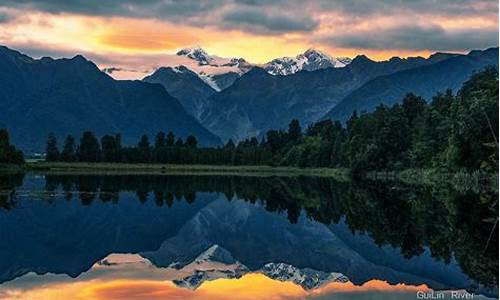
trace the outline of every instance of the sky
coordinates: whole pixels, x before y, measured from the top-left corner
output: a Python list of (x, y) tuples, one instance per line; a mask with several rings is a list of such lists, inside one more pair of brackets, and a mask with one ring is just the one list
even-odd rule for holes
[(294, 56), (310, 48), (316, 48), (334, 56), (354, 56), (364, 54), (375, 60), (383, 60), (395, 56), (426, 56), (437, 51), (458, 52), (465, 53), (473, 49), (483, 49), (498, 45), (498, 0), (310, 0), (140, 0), (1, 0), (0, 5), (0, 44), (16, 49), (31, 56), (71, 57), (77, 54), (82, 54), (102, 67), (115, 66), (133, 69), (140, 68), (145, 69), (161, 65), (165, 55), (174, 53), (184, 47), (201, 46), (210, 53), (225, 57), (243, 57), (252, 63), (263, 63), (277, 57)]

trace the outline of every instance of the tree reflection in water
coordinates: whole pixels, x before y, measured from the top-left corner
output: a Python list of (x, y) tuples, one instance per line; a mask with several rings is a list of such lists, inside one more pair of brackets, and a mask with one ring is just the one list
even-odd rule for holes
[[(296, 222), (303, 211), (308, 217), (325, 224), (337, 223), (344, 219), (353, 233), (368, 233), (379, 246), (390, 245), (400, 248), (403, 255), (407, 258), (420, 255), (428, 248), (433, 256), (446, 262), (456, 258), (464, 272), (477, 282), (490, 287), (498, 286), (498, 228), (495, 223), (498, 209), (496, 192), (484, 192), (479, 194), (471, 192), (458, 192), (447, 186), (413, 186), (397, 183), (366, 181), (339, 182), (328, 178), (296, 177), (181, 176), (113, 175), (45, 175), (45, 189), (48, 195), (62, 193), (67, 200), (78, 198), (82, 205), (90, 205), (95, 201), (118, 203), (121, 192), (131, 192), (136, 194), (138, 200), (142, 203), (152, 199), (158, 207), (171, 207), (175, 201), (195, 202), (198, 192), (211, 192), (224, 194), (229, 201), (235, 197), (253, 203), (260, 202), (268, 211), (286, 213), (291, 224)], [(16, 207), (16, 188), (22, 185), (23, 175), (0, 176), (0, 206), (7, 211)]]

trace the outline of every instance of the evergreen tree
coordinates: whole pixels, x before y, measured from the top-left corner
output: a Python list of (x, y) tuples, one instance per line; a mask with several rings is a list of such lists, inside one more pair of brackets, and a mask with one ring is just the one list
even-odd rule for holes
[(9, 135), (7, 129), (0, 129), (0, 163), (13, 164), (20, 164), (24, 163), (23, 153), (15, 148), (14, 146), (10, 144)]
[(422, 97), (418, 97), (411, 93), (406, 95), (403, 99), (402, 106), (405, 114), (409, 122), (408, 126), (412, 126), (415, 119), (423, 115), (424, 112), (426, 107), (426, 103), (424, 99)]
[(197, 146), (197, 141), (195, 137), (191, 135), (186, 138), (186, 140), (185, 145), (190, 148), (196, 148)]
[(67, 135), (64, 141), (63, 149), (61, 153), (61, 160), (67, 162), (72, 162), (76, 160), (76, 152), (75, 140), (73, 136), (71, 135)]
[(232, 150), (235, 148), (235, 145), (232, 139), (229, 139), (225, 146), (224, 147), (225, 149)]
[(143, 135), (138, 143), (139, 157), (140, 162), (150, 162), (151, 158), (151, 152), (149, 139), (147, 135)]
[(147, 135), (143, 135), (140, 140), (138, 144), (138, 147), (141, 149), (149, 149), (150, 147), (149, 139)]
[(56, 138), (54, 134), (50, 133), (47, 140), (46, 149), (46, 160), (49, 161), (58, 161), (60, 157), (60, 154), (57, 146), (57, 142)]
[(6, 149), (10, 144), (8, 131), (6, 129), (0, 128), (0, 149)]
[(169, 131), (167, 135), (166, 142), (166, 146), (174, 146), (175, 142), (175, 136), (173, 132), (171, 131)]
[(184, 146), (184, 142), (183, 142), (182, 138), (178, 138), (175, 144), (176, 147), (180, 147)]
[(106, 135), (101, 138), (101, 146), (102, 150), (101, 153), (102, 161), (107, 162), (118, 162), (119, 160), (119, 151), (117, 142), (115, 137), (110, 135)]
[(302, 134), (302, 132), (299, 121), (296, 119), (295, 119), (290, 122), (288, 132), (288, 137), (290, 141), (294, 141), (294, 142), (299, 140)]
[(166, 136), (164, 132), (161, 131), (156, 135), (155, 140), (155, 149), (159, 149), (165, 147), (167, 145)]
[(98, 141), (94, 134), (90, 131), (85, 131), (82, 135), (80, 142), (79, 148), (78, 155), (79, 160), (85, 162), (100, 162), (100, 146)]

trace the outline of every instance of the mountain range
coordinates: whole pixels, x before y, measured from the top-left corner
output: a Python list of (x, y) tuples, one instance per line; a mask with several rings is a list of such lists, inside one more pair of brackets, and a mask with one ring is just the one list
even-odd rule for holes
[[(167, 61), (163, 62), (163, 67), (157, 68), (157, 70), (165, 67), (174, 69), (180, 67), (189, 69), (197, 74), (206, 83), (216, 91), (220, 91), (228, 87), (238, 78), (254, 67), (259, 67), (265, 69), (269, 74), (276, 75), (289, 75), (303, 70), (310, 71), (333, 67), (339, 68), (348, 65), (352, 60), (347, 57), (334, 58), (319, 50), (313, 49), (309, 49), (304, 52), (294, 57), (285, 57), (277, 58), (263, 64), (254, 64), (250, 63), (243, 58), (234, 57), (232, 58), (227, 58), (209, 54), (207, 51), (200, 47), (193, 47), (180, 49), (174, 57), (170, 57)], [(103, 71), (111, 70), (108, 68)]]
[(178, 269), (176, 265), (172, 266), (177, 270), (167, 273), (174, 273), (175, 277), (182, 276), (179, 278), (174, 278), (173, 283), (181, 287), (194, 290), (201, 286), (205, 281), (215, 280), (221, 278), (226, 278), (230, 279), (239, 278), (248, 273), (260, 273), (272, 279), (287, 282), (292, 282), (300, 286), (306, 290), (312, 290), (333, 282), (340, 282), (344, 283), (349, 282), (348, 278), (340, 273), (332, 272), (325, 272), (308, 268), (300, 268), (284, 263), (267, 263), (261, 268), (253, 271), (235, 259), (230, 252), (218, 245), (213, 245), (202, 253), (191, 263)]
[[(314, 71), (304, 71), (285, 76), (273, 76), (264, 70), (256, 67), (242, 76), (229, 87), (218, 93), (211, 95), (208, 99), (209, 107), (200, 120), (203, 125), (224, 140), (231, 139), (240, 140), (250, 135), (261, 136), (269, 129), (285, 128), (292, 119), (298, 119), (304, 126), (318, 120), (350, 94), (374, 78), (435, 63), (451, 56), (443, 55), (438, 57), (401, 59), (397, 58), (381, 62), (372, 61), (365, 56), (361, 55), (353, 59), (349, 65), (341, 68), (327, 68)], [(437, 87), (448, 88), (438, 83), (432, 83)]]
[(356, 56), (347, 66), (336, 68), (329, 67), (310, 71), (303, 70), (286, 76), (273, 76), (265, 69), (254, 68), (240, 77), (229, 87), (208, 97), (206, 103), (207, 110), (201, 114), (199, 120), (204, 126), (224, 140), (231, 139), (240, 140), (249, 136), (261, 136), (269, 129), (285, 128), (292, 119), (297, 119), (304, 125), (325, 118), (330, 118), (344, 121), (351, 116), (354, 110), (360, 112), (373, 110), (379, 104), (391, 105), (401, 100), (406, 93), (412, 92), (423, 96), (428, 100), (438, 92), (450, 89), (455, 92), (473, 73), (481, 70), (488, 66), (498, 67), (498, 48), (492, 48), (482, 51), (473, 51), (468, 54), (436, 53), (427, 58), (418, 57), (402, 58), (394, 57), (386, 61), (373, 61), (363, 55)]
[(466, 55), (455, 55), (444, 60), (440, 56), (435, 63), (407, 70), (404, 70), (375, 78), (369, 81), (362, 86), (348, 94), (345, 98), (328, 112), (324, 118), (337, 119), (344, 121), (355, 111), (360, 112), (369, 112), (374, 110), (380, 104), (392, 105), (400, 101), (409, 92), (422, 96), (424, 99), (431, 100), (433, 96), (448, 89), (456, 92), (462, 85), (473, 73), (481, 70), (488, 66), (495, 66), (498, 70), (498, 58), (499, 60), (498, 48), (491, 48), (483, 51), (473, 51)]
[(200, 47), (182, 49), (175, 54), (176, 64), (167, 63), (140, 81), (115, 80), (97, 68), (95, 64), (79, 55), (70, 59), (32, 58), (5, 47), (0, 47), (0, 103), (8, 109), (0, 110), (0, 126), (9, 128), (14, 143), (27, 152), (42, 151), (46, 136), (52, 131), (60, 140), (67, 132), (78, 136), (84, 130), (92, 130), (99, 136), (106, 133), (122, 133), (124, 143), (135, 143), (143, 133), (152, 135), (161, 130), (173, 132), (182, 137), (192, 134), (197, 136), (201, 145), (217, 145), (230, 139), (239, 140), (252, 136), (262, 137), (269, 129), (284, 129), (292, 119), (298, 119), (304, 127), (313, 122), (327, 118), (345, 121), (355, 112), (369, 112), (380, 104), (391, 105), (401, 100), (406, 93), (412, 92), (431, 100), (432, 96), (447, 89), (455, 91), (474, 73), (490, 66), (498, 67), (498, 48), (473, 51), (467, 54), (436, 53), (427, 58), (419, 57), (400, 58), (394, 57), (385, 61), (374, 61), (363, 55), (359, 55), (352, 59), (332, 57), (318, 50), (310, 49), (296, 56), (275, 59), (266, 64), (254, 65), (241, 58), (225, 58), (209, 54)]
[(43, 151), (48, 134), (53, 132), (60, 142), (66, 134), (72, 134), (78, 138), (84, 130), (91, 130), (98, 135), (121, 133), (124, 144), (135, 144), (143, 134), (149, 134), (150, 138), (159, 131), (172, 131), (178, 136), (196, 135), (201, 143), (208, 145), (220, 144), (220, 139), (203, 127), (195, 118), (188, 114), (178, 100), (170, 95), (161, 85), (138, 81), (123, 81), (115, 80), (99, 70), (95, 64), (78, 55), (70, 59), (53, 59), (49, 58), (35, 59), (5, 47), (0, 47), (0, 103), (2, 107), (0, 111), (0, 127), (6, 127), (12, 135), (12, 142), (27, 152), (38, 152)]

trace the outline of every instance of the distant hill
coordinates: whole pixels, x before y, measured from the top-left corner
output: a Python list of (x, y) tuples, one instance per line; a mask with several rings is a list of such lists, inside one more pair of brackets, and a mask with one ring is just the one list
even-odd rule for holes
[(12, 142), (27, 153), (44, 151), (46, 136), (53, 131), (61, 144), (65, 134), (73, 134), (77, 139), (84, 130), (92, 130), (99, 136), (108, 133), (121, 133), (125, 144), (135, 144), (143, 133), (149, 134), (152, 140), (154, 134), (161, 130), (166, 131), (172, 130), (176, 135), (183, 137), (192, 134), (196, 136), (202, 144), (209, 145), (219, 144), (220, 140), (202, 126), (191, 116), (187, 113), (177, 99), (169, 95), (161, 85), (137, 81), (117, 81), (100, 71), (93, 63), (78, 55), (70, 59), (58, 59), (44, 58), (37, 60), (5, 47), (0, 48), (0, 124), (7, 127), (12, 137)]
[(422, 96), (429, 101), (437, 92), (443, 92), (447, 89), (451, 89), (456, 92), (468, 78), (469, 79), (472, 73), (480, 71), (490, 65), (495, 66), (498, 70), (498, 61), (499, 57), (498, 48), (492, 48), (482, 51), (473, 51), (466, 55), (455, 55), (451, 56), (440, 53), (431, 56), (430, 59), (439, 60), (435, 63), (397, 72), (372, 79), (357, 89), (353, 91), (327, 113), (324, 118), (338, 119), (344, 121), (348, 119), (355, 110), (359, 113), (372, 111), (380, 104), (391, 105), (402, 100), (405, 95), (410, 92)]

